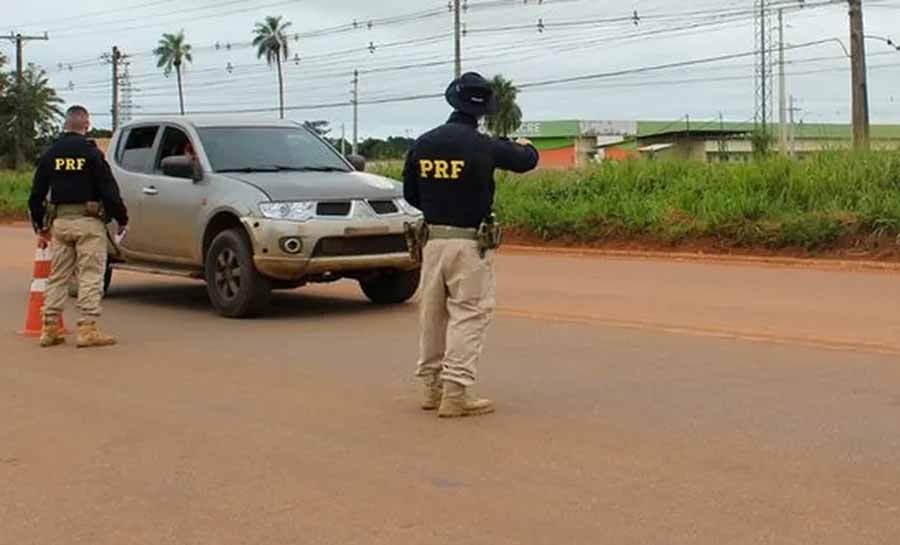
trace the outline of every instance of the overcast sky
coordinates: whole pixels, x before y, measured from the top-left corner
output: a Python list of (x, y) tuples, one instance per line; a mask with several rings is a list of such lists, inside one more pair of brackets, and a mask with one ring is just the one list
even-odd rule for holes
[[(130, 56), (135, 114), (178, 111), (175, 77), (165, 78), (151, 55), (161, 33), (184, 30), (196, 53), (185, 75), (185, 99), (188, 112), (242, 109), (273, 109), (256, 115), (277, 116), (276, 74), (248, 47), (254, 22), (268, 15), (283, 15), (301, 36), (290, 44), (292, 59), (285, 64), (286, 104), (296, 108), (349, 102), (353, 69), (360, 69), (360, 100), (365, 101), (442, 92), (452, 77), (452, 19), (445, 0), (193, 0), (124, 0), (115, 3), (99, 0), (1, 0), (7, 29), (38, 34), (47, 29), (51, 40), (26, 43), (26, 60), (43, 66), (67, 102), (85, 104), (94, 112), (96, 126), (109, 126), (110, 66), (99, 59), (115, 45)], [(500, 73), (521, 84), (593, 74), (603, 74), (753, 51), (752, 0), (471, 0), (465, 17), (464, 68), (490, 76)], [(674, 120), (689, 115), (692, 120), (751, 120), (754, 115), (753, 58), (739, 56), (731, 60), (524, 89), (519, 100), (527, 120), (577, 119), (596, 120)], [(798, 98), (798, 117), (808, 122), (846, 122), (849, 118), (849, 62), (837, 41), (787, 51), (788, 91)], [(360, 136), (415, 135), (445, 118), (449, 110), (441, 98), (360, 106)], [(900, 54), (878, 40), (868, 40), (872, 122), (900, 122)], [(786, 12), (786, 43), (796, 45), (835, 37), (848, 44), (847, 7), (841, 4)], [(866, 0), (866, 33), (890, 38), (900, 11), (900, 0)], [(290, 110), (288, 117), (298, 120), (329, 120), (336, 137), (344, 123), (350, 136), (352, 114), (349, 106)], [(311, 32), (348, 25), (357, 20), (359, 29), (308, 36)], [(0, 50), (13, 62), (13, 45), (0, 41)], [(628, 20), (636, 9), (640, 21)]]

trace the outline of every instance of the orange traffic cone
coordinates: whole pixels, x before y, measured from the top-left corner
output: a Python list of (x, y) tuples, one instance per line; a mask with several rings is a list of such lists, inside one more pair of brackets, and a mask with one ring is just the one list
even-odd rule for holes
[[(42, 309), (44, 302), (44, 297), (51, 268), (50, 250), (38, 248), (36, 251), (33, 270), (33, 276), (26, 315), (25, 329), (18, 333), (25, 336), (36, 337), (40, 336), (43, 324), (42, 315)], [(60, 328), (62, 332), (66, 333), (62, 320), (62, 315), (60, 315)]]

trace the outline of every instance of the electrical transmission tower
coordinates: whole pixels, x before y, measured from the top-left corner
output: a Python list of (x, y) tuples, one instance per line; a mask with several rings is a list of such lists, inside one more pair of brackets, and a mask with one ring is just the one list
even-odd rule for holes
[(768, 126), (772, 120), (774, 109), (774, 97), (775, 49), (779, 30), (777, 18), (769, 7), (771, 0), (754, 0), (755, 40), (755, 48), (757, 52), (757, 58), (755, 72), (756, 89), (755, 96), (755, 122), (758, 127), (764, 130), (768, 130)]
[(121, 93), (119, 108), (120, 124), (128, 123), (132, 119), (135, 107), (133, 95), (135, 89), (131, 77), (130, 70), (131, 62), (123, 62), (122, 72), (120, 78), (119, 86)]

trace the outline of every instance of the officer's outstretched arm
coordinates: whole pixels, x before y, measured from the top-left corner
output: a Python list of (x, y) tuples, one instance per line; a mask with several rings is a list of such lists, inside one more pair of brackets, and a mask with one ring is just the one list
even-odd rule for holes
[(507, 170), (518, 173), (524, 173), (534, 169), (537, 165), (539, 160), (538, 150), (531, 145), (522, 145), (507, 140), (493, 139), (492, 144), (495, 166), (503, 170)]
[(125, 227), (128, 223), (127, 207), (121, 198), (118, 185), (112, 174), (110, 167), (101, 153), (97, 151), (93, 162), (93, 173), (98, 193), (108, 214), (117, 221), (120, 227)]
[(44, 218), (46, 210), (45, 206), (45, 202), (50, 189), (50, 172), (49, 161), (46, 157), (42, 157), (39, 161), (35, 173), (28, 203), (32, 224), (35, 232), (39, 232), (50, 226), (44, 225)]

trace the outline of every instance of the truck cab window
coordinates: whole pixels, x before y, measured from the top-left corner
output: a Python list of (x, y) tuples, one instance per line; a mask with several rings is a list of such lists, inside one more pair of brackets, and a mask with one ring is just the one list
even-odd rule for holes
[(195, 159), (196, 155), (195, 150), (187, 134), (182, 130), (172, 127), (166, 127), (163, 136), (159, 153), (154, 168), (157, 173), (162, 171), (161, 163), (165, 158), (175, 156), (189, 156)]
[(146, 173), (149, 169), (149, 164), (153, 147), (159, 127), (157, 126), (147, 126), (143, 127), (136, 127), (129, 130), (124, 146), (118, 152), (117, 162), (125, 169), (133, 172)]

